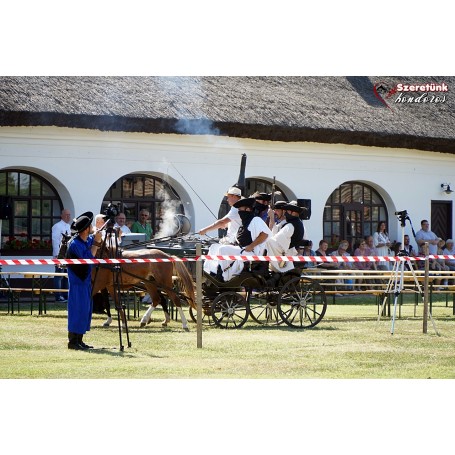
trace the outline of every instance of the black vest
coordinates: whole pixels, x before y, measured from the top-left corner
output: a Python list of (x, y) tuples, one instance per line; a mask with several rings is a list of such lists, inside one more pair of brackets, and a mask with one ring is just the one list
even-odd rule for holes
[(248, 229), (248, 228), (243, 225), (239, 227), (237, 234), (237, 241), (239, 245), (243, 248), (251, 244), (253, 240), (252, 241), (251, 233)]
[(295, 247), (296, 248), (301, 245), (301, 243), (303, 239), (304, 233), (304, 228), (303, 223), (300, 218), (296, 218), (294, 219), (289, 221), (285, 224), (292, 224), (294, 227), (294, 232), (292, 236), (291, 237), (289, 248)]

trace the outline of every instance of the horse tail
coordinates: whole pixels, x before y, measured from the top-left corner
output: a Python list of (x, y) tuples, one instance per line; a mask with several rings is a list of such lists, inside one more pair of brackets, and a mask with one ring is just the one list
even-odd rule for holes
[[(191, 276), (184, 263), (180, 261), (173, 262), (175, 274), (180, 278), (184, 293), (188, 298), (189, 305), (194, 309), (196, 309), (195, 292), (193, 280)], [(177, 256), (171, 256), (175, 258)]]

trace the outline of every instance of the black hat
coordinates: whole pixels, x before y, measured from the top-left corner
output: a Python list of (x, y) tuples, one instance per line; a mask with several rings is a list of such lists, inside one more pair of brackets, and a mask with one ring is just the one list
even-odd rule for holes
[(271, 201), (272, 196), (270, 195), (272, 194), (262, 193), (258, 193), (254, 195), (255, 200), (256, 199), (268, 201)]
[(288, 203), (285, 201), (280, 200), (280, 201), (275, 202), (274, 207), (276, 209), (281, 209), (283, 210), (284, 208)]
[(92, 212), (86, 212), (84, 213), (78, 217), (73, 219), (73, 221), (71, 225), (71, 230), (72, 234), (74, 234), (79, 233), (83, 231), (92, 224), (94, 216)]
[(234, 204), (233, 207), (237, 208), (242, 207), (250, 207), (252, 208), (255, 202), (255, 198), (253, 197), (249, 197), (251, 198), (245, 198), (241, 199)]
[(283, 206), (279, 208), (283, 208), (285, 210), (290, 210), (296, 212), (300, 214), (303, 213), (304, 209), (303, 207), (298, 206), (296, 201), (292, 201), (287, 203)]

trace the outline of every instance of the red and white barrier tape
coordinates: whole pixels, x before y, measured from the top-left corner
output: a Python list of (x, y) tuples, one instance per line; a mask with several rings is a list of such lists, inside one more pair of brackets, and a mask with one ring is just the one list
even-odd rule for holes
[[(418, 261), (423, 261), (426, 257), (390, 256), (268, 256), (240, 255), (230, 256), (224, 255), (220, 256), (202, 255), (198, 257), (176, 258), (178, 257), (148, 259), (45, 259), (0, 259), (0, 265), (63, 265), (98, 264), (121, 264), (173, 262), (194, 262), (200, 260), (230, 260), (280, 262), (282, 261), (305, 262), (334, 263), (349, 262), (347, 263), (373, 262)], [(455, 259), (455, 255), (429, 255), (428, 259)]]

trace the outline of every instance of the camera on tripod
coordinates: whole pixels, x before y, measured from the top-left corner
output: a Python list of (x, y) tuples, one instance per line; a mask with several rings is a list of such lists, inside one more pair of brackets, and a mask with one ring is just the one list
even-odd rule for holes
[(103, 212), (105, 216), (103, 217), (104, 221), (108, 221), (109, 220), (113, 225), (115, 222), (115, 218), (120, 212), (118, 205), (115, 205), (111, 203), (110, 202), (108, 206), (107, 207)]
[(395, 214), (397, 216), (401, 223), (401, 226), (405, 227), (406, 220), (409, 220), (408, 214), (406, 210), (402, 210), (404, 211), (396, 211)]

